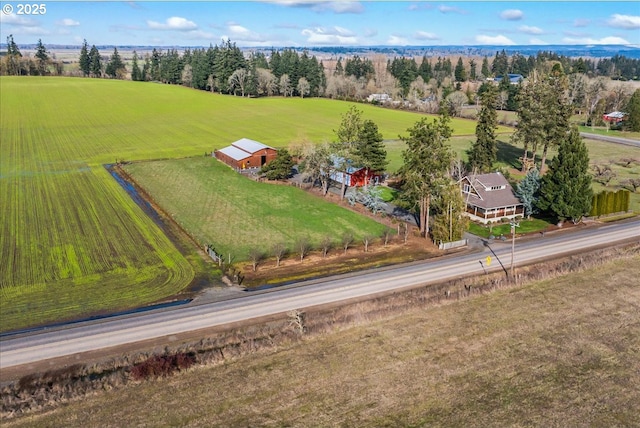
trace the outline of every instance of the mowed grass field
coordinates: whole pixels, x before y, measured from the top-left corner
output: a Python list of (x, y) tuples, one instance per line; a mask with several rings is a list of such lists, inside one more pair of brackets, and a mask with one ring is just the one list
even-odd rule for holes
[(269, 256), (271, 252), (271, 246), (276, 243), (283, 243), (291, 253), (296, 253), (295, 242), (301, 238), (308, 238), (310, 243), (317, 247), (321, 240), (328, 236), (338, 245), (344, 232), (352, 232), (357, 242), (366, 235), (379, 237), (385, 226), (368, 218), (336, 205), (295, 187), (257, 182), (239, 174), (215, 158), (207, 157), (196, 157), (184, 159), (134, 163), (126, 166), (125, 170), (180, 224), (202, 245), (213, 244), (217, 252), (225, 257), (229, 254), (236, 260), (246, 260), (251, 249), (258, 249)]
[(578, 273), (435, 307), (419, 307), (349, 327), (287, 345), (230, 360), (217, 366), (197, 367), (165, 379), (136, 383), (109, 391), (100, 392), (57, 408), (3, 422), (5, 427), (93, 426), (272, 427), (405, 427), (430, 426), (453, 427), (638, 427), (638, 404), (640, 400), (640, 287), (640, 259), (637, 255)]
[[(188, 285), (194, 276), (194, 269), (159, 229), (127, 195), (104, 168), (103, 164), (123, 160), (162, 159), (201, 155), (245, 137), (278, 147), (306, 141), (317, 142), (331, 139), (350, 103), (320, 99), (281, 98), (253, 99), (217, 95), (176, 86), (102, 79), (17, 77), (0, 77), (0, 261), (0, 330), (4, 331), (98, 312), (137, 306), (171, 296)], [(365, 118), (375, 120), (386, 139), (394, 139), (422, 117), (418, 114), (360, 105)], [(457, 134), (472, 134), (475, 124), (467, 119), (453, 122)], [(265, 233), (256, 224), (252, 234)]]

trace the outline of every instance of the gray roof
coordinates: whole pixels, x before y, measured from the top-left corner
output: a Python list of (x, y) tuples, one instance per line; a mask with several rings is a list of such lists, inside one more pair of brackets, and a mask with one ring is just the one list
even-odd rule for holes
[(249, 153), (236, 147), (232, 146), (228, 146), (224, 148), (217, 151), (221, 153), (222, 153), (237, 161), (239, 161), (247, 158), (251, 156), (251, 153)]
[(509, 184), (505, 177), (501, 173), (495, 172), (497, 173), (478, 174), (472, 177), (475, 178), (474, 186), (476, 181), (477, 182), (481, 183), (484, 187), (488, 188), (498, 186), (509, 186)]
[(231, 144), (233, 146), (251, 154), (255, 153), (263, 149), (272, 148), (263, 144), (259, 142), (247, 138), (243, 138)]
[[(515, 196), (511, 187), (505, 177), (498, 173), (493, 173), (489, 174), (481, 174), (474, 176), (467, 176), (462, 180), (471, 183), (474, 190), (470, 193), (463, 195), (468, 204), (487, 209), (507, 207), (517, 205), (522, 205), (522, 202)], [(505, 189), (495, 190), (485, 190), (498, 186), (505, 186)]]

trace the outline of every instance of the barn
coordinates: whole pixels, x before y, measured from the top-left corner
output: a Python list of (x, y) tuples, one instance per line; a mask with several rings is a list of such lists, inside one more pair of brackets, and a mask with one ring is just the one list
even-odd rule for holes
[(250, 139), (243, 138), (222, 149), (214, 151), (214, 157), (235, 169), (242, 169), (259, 168), (271, 162), (277, 155), (277, 150), (271, 147)]

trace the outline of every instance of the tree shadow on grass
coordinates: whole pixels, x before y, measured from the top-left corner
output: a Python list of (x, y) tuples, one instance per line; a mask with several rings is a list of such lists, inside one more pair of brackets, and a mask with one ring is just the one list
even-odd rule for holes
[[(506, 164), (516, 169), (521, 170), (522, 166), (520, 159), (523, 155), (524, 151), (522, 147), (516, 146), (507, 142), (501, 141), (497, 141), (497, 162)], [(541, 160), (541, 156), (536, 155), (535, 160), (537, 165)], [(529, 152), (529, 156), (531, 155)]]
[(521, 169), (521, 162), (517, 159), (522, 156), (523, 152), (522, 148), (517, 147), (511, 144), (501, 141), (497, 141), (497, 160), (499, 163), (503, 163), (517, 169)]

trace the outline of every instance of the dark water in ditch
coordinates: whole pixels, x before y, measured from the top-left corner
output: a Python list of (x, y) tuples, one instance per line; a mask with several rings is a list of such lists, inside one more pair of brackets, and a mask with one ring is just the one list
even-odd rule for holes
[(133, 184), (123, 178), (115, 169), (111, 163), (104, 166), (111, 175), (121, 186), (128, 194), (134, 202), (143, 209), (144, 212), (166, 233), (165, 225), (157, 211), (152, 207), (150, 203), (141, 196)]

